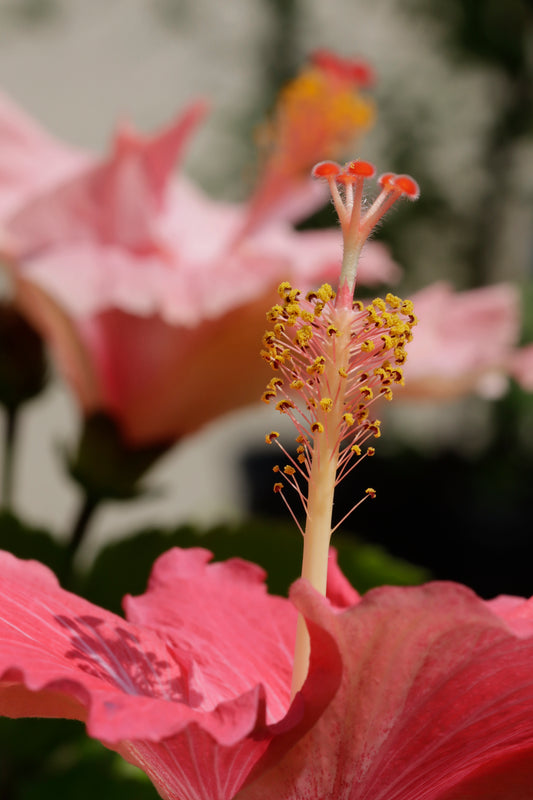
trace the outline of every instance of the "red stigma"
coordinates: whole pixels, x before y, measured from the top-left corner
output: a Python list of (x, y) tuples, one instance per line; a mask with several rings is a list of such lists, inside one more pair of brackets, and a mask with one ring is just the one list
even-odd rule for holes
[(360, 160), (356, 160), (351, 162), (347, 165), (345, 169), (348, 174), (356, 176), (365, 177), (373, 177), (375, 173), (375, 167), (369, 162)]
[(311, 171), (312, 177), (320, 179), (323, 178), (337, 177), (341, 171), (341, 168), (339, 164), (333, 161), (323, 161), (316, 164)]
[(334, 75), (338, 78), (360, 87), (365, 88), (371, 86), (375, 83), (375, 76), (370, 66), (363, 59), (347, 58), (343, 58), (326, 49), (321, 49), (314, 52), (311, 56), (311, 63), (315, 66)]
[(410, 199), (415, 200), (419, 197), (420, 191), (419, 187), (416, 181), (408, 175), (399, 175), (394, 177), (394, 185), (399, 189)]
[(419, 197), (420, 191), (419, 187), (416, 181), (408, 175), (391, 173), (389, 172), (380, 176), (378, 182), (385, 191), (396, 192), (398, 196), (403, 194), (411, 200), (415, 200)]
[(378, 179), (378, 184), (383, 188), (389, 190), (393, 189), (395, 174), (391, 172), (388, 172), (381, 175)]

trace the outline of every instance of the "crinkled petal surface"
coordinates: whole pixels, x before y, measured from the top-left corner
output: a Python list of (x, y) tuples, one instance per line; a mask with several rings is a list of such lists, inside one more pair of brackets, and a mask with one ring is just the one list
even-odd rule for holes
[(344, 667), (342, 684), (332, 703), (310, 732), (274, 767), (249, 783), (238, 795), (239, 800), (359, 800), (532, 800), (533, 790), (533, 605), (515, 598), (500, 598), (492, 604), (484, 603), (466, 588), (452, 584), (430, 584), (423, 587), (382, 588), (369, 592), (356, 606), (344, 611), (332, 609), (302, 582), (293, 587), (293, 599), (308, 619), (330, 631), (340, 649)]
[(157, 250), (156, 219), (161, 210), (165, 191), (176, 162), (183, 152), (185, 145), (205, 112), (204, 103), (193, 103), (170, 126), (152, 137), (143, 137), (126, 127), (117, 134), (111, 156), (106, 160), (79, 172), (72, 180), (66, 181), (48, 193), (30, 199), (8, 222), (8, 230), (17, 245), (16, 254), (22, 259), (55, 245), (88, 240), (119, 244), (136, 252), (147, 253)]
[(170, 551), (157, 561), (146, 595), (126, 600), (129, 622), (61, 589), (52, 573), (36, 562), (21, 562), (8, 553), (0, 553), (0, 713), (9, 716), (60, 716), (85, 720), (88, 733), (145, 770), (165, 799), (232, 798), (260, 757), (268, 767), (313, 724), (338, 688), (341, 668), (338, 651), (329, 634), (315, 626), (311, 631), (314, 652), (311, 677), (289, 709), (289, 688), (296, 612), (289, 601), (267, 595), (262, 569), (238, 560), (209, 565), (206, 550)]

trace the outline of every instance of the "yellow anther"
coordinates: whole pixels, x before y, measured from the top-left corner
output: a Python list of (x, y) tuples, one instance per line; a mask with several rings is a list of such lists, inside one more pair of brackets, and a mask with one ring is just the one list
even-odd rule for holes
[(402, 303), (402, 299), (395, 295), (391, 293), (387, 293), (386, 297), (385, 299), (389, 306), (395, 309), (402, 307), (403, 311)]
[(379, 327), (383, 324), (383, 321), (381, 315), (379, 315), (375, 308), (370, 304), (366, 309), (369, 320)]
[(282, 491), (283, 489), (283, 483), (279, 482), (278, 482), (274, 484), (273, 489), (274, 493), (278, 493)]
[(292, 289), (291, 285), (288, 281), (284, 281), (278, 286), (278, 290), (277, 290), (280, 297), (284, 299), (287, 295)]
[(323, 374), (325, 370), (325, 356), (317, 356), (311, 365), (305, 368), (308, 374)]
[(360, 388), (360, 392), (362, 396), (365, 400), (370, 400), (374, 397), (373, 392), (371, 388), (367, 385), (364, 386)]
[(385, 350), (388, 350), (393, 348), (393, 341), (392, 337), (386, 334), (385, 334), (381, 336), (382, 342), (383, 340), (384, 345), (383, 345)]
[(283, 312), (282, 306), (278, 305), (274, 305), (266, 314), (267, 320), (272, 321), (270, 322), (275, 322)]
[(276, 431), (272, 431), (264, 437), (267, 444), (271, 444), (274, 440), (278, 438), (280, 434)]
[(378, 297), (372, 301), (372, 305), (376, 309), (382, 312), (386, 312), (386, 304), (385, 302), (382, 298)]
[(335, 298), (335, 293), (330, 284), (324, 283), (317, 291), (317, 296), (323, 303), (327, 303), (330, 299), (331, 300)]
[(273, 472), (276, 473), (280, 472), (280, 468), (279, 465), (274, 465), (272, 469)]
[(290, 384), (290, 388), (294, 389), (295, 390), (301, 390), (305, 385), (305, 383), (300, 379), (294, 379)]
[(299, 346), (303, 348), (307, 347), (313, 335), (313, 331), (310, 325), (303, 325), (297, 332), (295, 336), (295, 340)]
[(363, 406), (364, 407), (360, 407), (356, 415), (356, 418), (359, 423), (361, 423), (368, 419), (369, 414), (368, 410)]
[(315, 317), (313, 313), (311, 311), (303, 309), (300, 313), (300, 317), (304, 322), (311, 323), (314, 321)]
[(398, 365), (404, 364), (407, 358), (407, 354), (404, 348), (398, 346), (394, 351), (394, 356), (395, 360)]
[(300, 304), (294, 301), (291, 301), (286, 305), (284, 310), (289, 317), (298, 317), (300, 313)]
[(348, 427), (352, 426), (355, 422), (354, 415), (348, 412), (343, 415), (343, 419), (345, 423)]
[(265, 331), (264, 335), (262, 340), (265, 347), (270, 348), (268, 347), (273, 347), (276, 341), (276, 334), (272, 331)]
[(339, 376), (343, 378), (347, 378), (348, 377), (348, 373), (346, 369), (342, 367), (338, 369), (338, 372)]
[(279, 322), (274, 325), (274, 332), (278, 338), (279, 336), (280, 338), (281, 334), (285, 331), (285, 326), (283, 323)]
[(364, 352), (368, 353), (372, 351), (372, 349), (373, 351), (375, 346), (373, 341), (369, 340), (365, 340), (361, 345), (361, 351)]
[(356, 456), (360, 456), (361, 454), (361, 449), (359, 445), (355, 444), (351, 446), (351, 452), (353, 452)]
[(296, 471), (295, 468), (289, 465), (285, 465), (283, 469), (284, 474), (291, 476), (295, 475)]
[(354, 310), (363, 311), (364, 309), (364, 304), (359, 300), (354, 300), (353, 303), (353, 308)]
[(336, 327), (332, 324), (330, 324), (327, 329), (327, 335), (331, 337), (334, 336), (338, 336), (341, 334), (340, 333)]
[(370, 457), (375, 455), (375, 448), (373, 447), (368, 447), (366, 453)]
[(374, 420), (374, 421), (370, 423), (368, 427), (369, 431), (373, 434), (375, 438), (380, 438), (381, 434), (380, 425), (381, 424), (380, 420)]
[(311, 431), (313, 434), (322, 433), (324, 432), (324, 426), (319, 422), (313, 422), (311, 426)]
[[(385, 311), (382, 315), (382, 320), (385, 325), (392, 329), (393, 326), (401, 324), (401, 320), (399, 318), (397, 314), (392, 313)], [(395, 331), (391, 330), (391, 334)]]
[(380, 393), (387, 401), (391, 401), (393, 398), (393, 392), (391, 388), (389, 387), (383, 387), (380, 389)]
[(267, 390), (263, 393), (261, 400), (262, 398), (262, 401), (268, 404), (272, 398), (273, 399), (276, 395), (275, 391)]
[(370, 487), (365, 490), (365, 494), (369, 496), (373, 499), (375, 498), (377, 493), (376, 492), (373, 488)]
[(319, 404), (323, 411), (328, 412), (330, 411), (333, 406), (333, 400), (330, 398), (322, 398), (319, 402)]
[(289, 409), (294, 409), (295, 405), (292, 401), (284, 399), (278, 402), (275, 408), (281, 413), (287, 413)]

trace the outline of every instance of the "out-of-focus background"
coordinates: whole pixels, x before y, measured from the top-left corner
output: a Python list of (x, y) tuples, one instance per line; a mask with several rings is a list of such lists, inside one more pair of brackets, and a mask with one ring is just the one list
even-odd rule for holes
[[(70, 143), (104, 153), (116, 122), (127, 118), (147, 132), (168, 121), (189, 100), (202, 95), (212, 108), (188, 152), (186, 171), (216, 198), (243, 199), (249, 192), (254, 156), (254, 129), (271, 109), (277, 90), (294, 75), (313, 49), (328, 47), (341, 54), (365, 56), (376, 70), (377, 123), (357, 154), (375, 160), (379, 169), (410, 171), (422, 184), (422, 198), (416, 206), (390, 216), (379, 233), (405, 271), (404, 293), (443, 278), (462, 289), (505, 280), (525, 285), (531, 274), (533, 171), (531, 126), (532, 62), (532, 6), (525, 0), (508, 2), (381, 0), (371, 4), (354, 0), (335, 0), (327, 5), (313, 0), (237, 0), (222, 4), (182, 0), (4, 0), (0, 8), (0, 71), (3, 90), (54, 134)], [(257, 406), (209, 426), (164, 457), (149, 475), (152, 495), (128, 507), (108, 504), (94, 521), (87, 553), (134, 526), (191, 521), (204, 525), (241, 519), (246, 512), (243, 490), (247, 476), (239, 466), (251, 447), (260, 455), (263, 430), (272, 426), (272, 411)], [(448, 403), (405, 404), (388, 412), (381, 454), (383, 460), (407, 446), (418, 458), (459, 460), (466, 470), (464, 481), (479, 480), (473, 467), (500, 437), (504, 448), (494, 453), (493, 473), (511, 438), (530, 448), (531, 408), (469, 397)], [(65, 481), (56, 450), (73, 442), (79, 421), (77, 408), (61, 381), (53, 381), (43, 397), (26, 407), (16, 462), (15, 506), (29, 522), (48, 525), (60, 535), (67, 530), (78, 501), (75, 489)], [(421, 489), (412, 485), (405, 503), (424, 504)], [(452, 496), (459, 509), (467, 491), (459, 483)]]
[[(103, 155), (118, 121), (130, 120), (147, 133), (170, 121), (189, 100), (203, 96), (211, 108), (187, 152), (185, 171), (214, 198), (241, 201), (250, 195), (256, 158), (255, 131), (272, 109), (279, 89), (297, 74), (312, 51), (321, 48), (367, 59), (375, 72), (376, 123), (354, 155), (373, 160), (379, 169), (412, 173), (421, 184), (421, 199), (390, 214), (377, 233), (404, 271), (400, 292), (405, 296), (441, 279), (461, 291), (509, 281), (520, 295), (520, 344), (533, 341), (533, 316), (530, 309), (533, 252), (533, 2), (525, 0), (301, 0), (2, 0), (0, 7), (0, 89), (59, 139)], [(533, 396), (504, 376), (489, 397), (470, 391), (452, 399), (398, 401), (383, 411), (383, 432), (375, 459), (362, 465), (337, 498), (339, 517), (368, 484), (378, 489), (377, 501), (365, 503), (344, 527), (359, 537), (363, 559), (357, 566), (363, 589), (381, 578), (409, 582), (432, 576), (462, 580), (486, 597), (501, 592), (532, 594), (530, 515), (533, 475)], [(255, 530), (264, 542), (272, 535), (272, 564), (284, 570), (283, 532), (293, 526), (281, 501), (272, 495), (271, 454), (264, 444), (264, 433), (279, 424), (274, 410), (259, 403), (221, 418), (166, 452), (147, 475), (145, 495), (129, 503), (106, 502), (95, 515), (80, 554), (87, 564), (103, 546), (146, 528), (174, 528), (187, 523), (205, 530), (228, 523), (240, 527), (237, 540), (244, 556)], [(66, 477), (64, 452), (76, 446), (81, 420), (78, 406), (62, 380), (54, 375), (44, 393), (26, 405), (20, 415), (15, 464), (13, 510), (24, 524), (49, 530), (58, 541), (65, 541), (80, 504), (80, 490)], [(0, 767), (0, 784), (4, 800), (67, 796), (94, 797), (91, 771), (97, 762), (113, 799), (154, 796), (148, 784), (127, 783), (131, 775), (109, 754), (109, 764), (72, 734), (85, 758), (79, 771), (69, 768), (77, 760), (62, 728), (9, 728), (6, 735), (15, 756)], [(107, 589), (143, 591), (134, 561), (117, 553), (99, 572), (107, 587), (88, 585), (87, 596), (105, 603)], [(149, 540), (135, 552), (150, 558), (164, 545)], [(308, 225), (335, 224), (328, 205)], [(36, 766), (35, 753), (41, 747), (45, 766)], [(35, 742), (34, 752), (24, 750), (29, 737)], [(133, 575), (122, 575), (124, 562)]]
[[(246, 195), (254, 127), (270, 109), (276, 92), (316, 47), (330, 47), (345, 55), (358, 54), (367, 58), (376, 70), (378, 122), (362, 146), (361, 156), (374, 159), (380, 168), (410, 170), (422, 184), (423, 196), (417, 207), (386, 222), (383, 233), (406, 272), (408, 285), (416, 289), (440, 277), (464, 288), (501, 280), (524, 280), (530, 274), (532, 246), (531, 219), (533, 184), (531, 125), (531, 8), (529, 3), (423, 2), (330, 2), (278, 2), (239, 0), (225, 4), (179, 0), (94, 0), (5, 0), (0, 9), (0, 71), (3, 89), (52, 132), (70, 143), (104, 152), (117, 120), (130, 119), (147, 132), (165, 122), (192, 97), (206, 96), (213, 109), (192, 145), (187, 162), (188, 172), (215, 196), (237, 199)], [(192, 520), (205, 524), (242, 515), (242, 481), (236, 469), (239, 458), (269, 424), (270, 410), (259, 408), (216, 424), (185, 443), (154, 469), (149, 483), (170, 493), (136, 504), (134, 508), (107, 508), (95, 523), (92, 541), (94, 547), (133, 523)], [(60, 533), (74, 512), (77, 497), (62, 476), (54, 448), (70, 442), (77, 425), (76, 408), (62, 385), (54, 381), (44, 397), (26, 411), (17, 465), (16, 504), (32, 522), (47, 522)], [(430, 450), (448, 446), (472, 453), (486, 445), (492, 435), (491, 410), (484, 401), (471, 398), (460, 404), (419, 407), (413, 425), (409, 408), (400, 410), (389, 423), (389, 435), (410, 439)]]
[[(353, 0), (335, 0), (327, 5), (312, 1), (237, 0), (223, 4), (182, 0), (4, 0), (0, 8), (0, 73), (3, 90), (60, 139), (102, 153), (118, 120), (128, 119), (147, 132), (168, 121), (186, 102), (199, 95), (208, 99), (212, 110), (188, 151), (187, 172), (216, 198), (242, 199), (249, 192), (255, 127), (267, 114), (281, 85), (295, 74), (311, 50), (324, 47), (367, 58), (376, 72), (377, 123), (357, 154), (375, 160), (379, 167), (412, 172), (423, 185), (419, 204), (390, 217), (380, 233), (405, 271), (406, 292), (442, 278), (463, 289), (504, 280), (525, 284), (531, 274), (533, 171), (531, 126), (532, 62), (532, 5), (524, 0), (508, 2), (383, 0), (370, 4)], [(260, 453), (263, 431), (271, 426), (272, 411), (258, 406), (211, 425), (164, 457), (149, 475), (154, 494), (128, 507), (108, 505), (94, 522), (89, 551), (136, 525), (192, 521), (205, 525), (244, 517), (243, 488), (247, 476), (239, 466), (250, 448)], [(442, 454), (474, 465), (500, 436), (505, 448), (507, 432), (528, 447), (532, 409), (526, 405), (506, 429), (513, 406), (472, 397), (451, 403), (405, 405), (390, 411), (381, 450), (384, 460), (406, 445), (423, 458), (438, 460)], [(49, 525), (60, 537), (76, 510), (76, 490), (65, 481), (56, 450), (73, 442), (79, 421), (77, 408), (61, 381), (53, 381), (44, 395), (25, 410), (16, 467), (15, 506), (29, 522)], [(405, 503), (421, 503), (420, 490), (415, 485)], [(452, 497), (460, 507), (461, 486)]]

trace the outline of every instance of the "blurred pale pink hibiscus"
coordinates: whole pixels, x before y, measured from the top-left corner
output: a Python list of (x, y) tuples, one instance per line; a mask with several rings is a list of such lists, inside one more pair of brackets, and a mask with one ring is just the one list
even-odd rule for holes
[(399, 399), (448, 400), (474, 392), (493, 399), (503, 394), (506, 390), (512, 362), (518, 352), (516, 348), (521, 326), (519, 292), (511, 284), (501, 284), (456, 293), (447, 283), (439, 282), (411, 295), (418, 321), (409, 350), (409, 356), (404, 369), (405, 384), (398, 392)]
[[(336, 272), (341, 253), (337, 231), (297, 232), (292, 221), (309, 210), (309, 194), (289, 176), (282, 214), (276, 196), (242, 205), (214, 201), (173, 169), (182, 159), (185, 144), (206, 111), (203, 103), (192, 104), (166, 130), (147, 138), (126, 127), (117, 132), (110, 157), (100, 160), (55, 142), (6, 100), (0, 101), (0, 176), (8, 175), (8, 181), (0, 181), (0, 246), (12, 274), (18, 305), (49, 341), (60, 368), (74, 389), (85, 412), (104, 411), (114, 417), (131, 445), (176, 440), (224, 412), (257, 400), (264, 382), (264, 366), (256, 355), (265, 324), (263, 311), (270, 305), (279, 279), (290, 277), (310, 286)], [(363, 257), (361, 280), (370, 283), (392, 280), (398, 271), (384, 246), (371, 244)]]
[[(8, 553), (0, 553), (0, 712), (8, 717), (39, 716), (83, 719), (89, 734), (145, 770), (165, 800), (265, 800), (364, 800), (493, 800), (530, 798), (533, 779), (533, 601), (510, 596), (484, 602), (463, 586), (445, 582), (405, 588), (380, 587), (360, 598), (330, 559), (328, 600), (320, 596), (302, 579), (291, 588), (290, 600), (266, 594), (262, 569), (238, 559), (210, 565), (207, 551), (173, 549), (156, 561), (146, 595), (124, 599), (127, 621), (61, 589), (53, 573), (37, 562), (20, 561)], [(311, 637), (311, 666), (302, 690), (290, 702), (290, 678), (297, 609), (305, 616)]]
[(511, 367), (512, 375), (522, 387), (524, 389), (529, 392), (533, 392), (533, 344), (527, 344), (515, 353), (512, 360)]

